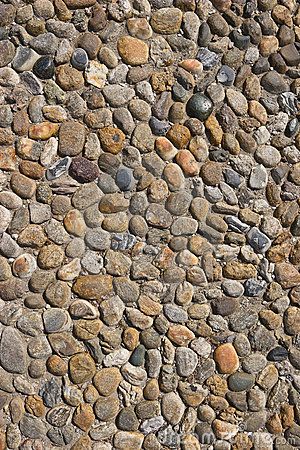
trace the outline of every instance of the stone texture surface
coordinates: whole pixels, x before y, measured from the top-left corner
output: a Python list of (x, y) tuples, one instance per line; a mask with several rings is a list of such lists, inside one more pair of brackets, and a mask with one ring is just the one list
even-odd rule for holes
[(295, 0), (5, 0), (0, 4), (0, 449), (41, 450), (119, 450), (212, 450), (289, 450), (300, 447), (299, 373), (300, 367), (300, 217), (299, 206), (300, 180), (300, 5)]

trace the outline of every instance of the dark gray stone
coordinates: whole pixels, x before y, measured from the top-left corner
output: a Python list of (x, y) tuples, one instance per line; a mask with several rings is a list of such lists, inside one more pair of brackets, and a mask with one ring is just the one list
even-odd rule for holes
[(210, 99), (203, 94), (199, 93), (195, 93), (190, 99), (187, 104), (187, 112), (190, 117), (194, 117), (199, 119), (203, 121), (207, 119), (212, 112), (213, 110), (213, 104)]

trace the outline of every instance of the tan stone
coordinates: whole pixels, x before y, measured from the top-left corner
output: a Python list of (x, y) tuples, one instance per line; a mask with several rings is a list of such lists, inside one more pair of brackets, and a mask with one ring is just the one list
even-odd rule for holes
[(121, 152), (124, 147), (125, 140), (125, 136), (124, 134), (120, 129), (112, 127), (105, 127), (101, 129), (100, 129), (98, 133), (101, 145), (103, 150), (110, 153), (115, 154), (119, 154), (117, 153)]
[(96, 371), (96, 366), (94, 361), (92, 357), (87, 353), (79, 353), (71, 357), (69, 361), (69, 369), (70, 377), (71, 381), (75, 384), (81, 384), (92, 379)]
[(95, 419), (95, 415), (94, 415), (92, 406), (88, 404), (82, 404), (78, 405), (75, 410), (73, 416), (73, 422), (77, 427), (86, 432), (90, 429)]
[(59, 128), (59, 124), (57, 124), (50, 122), (44, 122), (36, 124), (30, 125), (29, 130), (29, 136), (31, 139), (38, 140), (46, 140), (53, 136), (55, 136), (58, 132)]
[(277, 4), (272, 10), (272, 17), (275, 21), (276, 22), (280, 24), (284, 24), (288, 26), (288, 27), (292, 27), (293, 25), (293, 21), (291, 13), (288, 9), (288, 8), (282, 5)]
[(124, 344), (128, 349), (132, 351), (133, 350), (136, 348), (139, 342), (139, 333), (135, 328), (129, 327), (124, 330), (122, 339)]
[(273, 434), (279, 434), (283, 432), (282, 426), (279, 415), (276, 412), (275, 414), (271, 416), (268, 420), (266, 424), (266, 426), (269, 432)]
[(106, 397), (99, 397), (94, 406), (94, 410), (96, 415), (99, 420), (105, 422), (110, 421), (116, 417), (119, 411), (119, 400), (116, 392), (111, 395)]
[(14, 171), (16, 168), (16, 158), (15, 149), (12, 147), (0, 147), (0, 169), (7, 171)]
[(172, 191), (178, 191), (183, 186), (185, 179), (183, 173), (181, 169), (177, 164), (173, 163), (168, 163), (164, 169), (163, 174), (164, 178), (166, 181), (171, 192)]
[(129, 204), (129, 200), (125, 198), (123, 194), (115, 193), (113, 194), (107, 194), (103, 196), (101, 200), (99, 205), (99, 209), (102, 213), (107, 214), (115, 213), (128, 210)]
[(112, 395), (117, 389), (119, 385), (122, 380), (122, 377), (119, 369), (115, 367), (111, 367), (109, 368), (105, 368), (98, 370), (93, 379), (93, 383), (96, 388), (100, 394), (106, 397)]
[(98, 334), (103, 325), (101, 321), (98, 319), (93, 320), (87, 319), (79, 319), (74, 322), (74, 326), (73, 331), (76, 338), (83, 340), (89, 340), (97, 337)]
[(203, 66), (201, 62), (196, 59), (188, 59), (181, 61), (179, 64), (179, 66), (183, 68), (189, 72), (193, 74), (200, 75), (203, 71)]
[(127, 20), (127, 27), (130, 34), (132, 36), (136, 38), (145, 40), (151, 38), (152, 36), (152, 30), (147, 19), (145, 18), (131, 18)]
[(85, 234), (86, 230), (86, 226), (82, 213), (78, 210), (73, 209), (73, 210), (68, 211), (64, 218), (64, 225), (67, 231), (71, 234), (78, 237), (83, 237)]
[(291, 264), (284, 262), (275, 265), (275, 272), (274, 270), (276, 280), (279, 284), (280, 283), (283, 288), (288, 289), (296, 286), (300, 284), (300, 274), (296, 268)]
[(158, 298), (154, 300), (147, 295), (143, 294), (139, 297), (138, 304), (139, 308), (144, 314), (148, 315), (153, 316), (159, 315), (162, 309), (162, 305), (159, 303), (159, 299)]
[(56, 80), (58, 85), (65, 91), (72, 91), (81, 89), (84, 85), (84, 79), (82, 73), (74, 68), (66, 64), (67, 65), (61, 65), (56, 68)]
[(43, 269), (50, 269), (58, 267), (62, 264), (64, 256), (64, 252), (62, 248), (60, 246), (53, 244), (49, 244), (51, 245), (44, 246), (40, 251), (38, 257), (38, 265)]
[(112, 293), (113, 288), (112, 281), (112, 276), (108, 275), (84, 275), (77, 278), (73, 286), (73, 291), (80, 297), (84, 299), (95, 300), (99, 301), (103, 299), (108, 295)]
[(58, 376), (62, 376), (67, 374), (68, 368), (67, 362), (57, 355), (51, 355), (48, 359), (46, 365), (49, 372), (54, 375)]
[[(70, 450), (90, 450), (92, 447), (92, 442), (89, 436), (85, 435), (83, 435), (73, 444)], [(81, 0), (75, 0), (76, 2)]]
[(216, 419), (213, 422), (213, 429), (217, 438), (219, 439), (228, 440), (235, 436), (238, 432), (238, 426), (234, 424)]
[(167, 161), (173, 159), (178, 151), (174, 146), (166, 137), (162, 136), (155, 139), (155, 149), (159, 155), (162, 159)]
[(166, 70), (162, 72), (154, 72), (152, 75), (150, 80), (153, 90), (158, 93), (161, 93), (165, 91), (171, 91), (172, 87), (175, 83), (175, 79), (173, 74), (170, 70)]
[(127, 64), (134, 66), (145, 64), (148, 62), (149, 54), (149, 49), (147, 44), (141, 40), (130, 36), (122, 36), (118, 41), (117, 45), (118, 51), (123, 61)]
[(259, 102), (255, 100), (251, 100), (250, 102), (249, 100), (249, 107), (248, 111), (250, 116), (255, 118), (260, 121), (261, 124), (264, 125), (267, 123), (268, 117), (267, 113), (265, 109)]
[(18, 237), (18, 241), (19, 245), (29, 247), (37, 248), (42, 247), (45, 243), (47, 239), (47, 238), (41, 226), (40, 225), (30, 224), (22, 230)]
[(291, 335), (296, 335), (300, 334), (300, 309), (296, 306), (290, 306), (285, 310), (284, 315), (284, 322), (286, 334), (287, 333)]
[(239, 359), (235, 349), (231, 343), (222, 344), (217, 347), (214, 353), (214, 358), (216, 362), (218, 369), (219, 373), (225, 373), (230, 374), (237, 371), (239, 364)]
[(266, 389), (270, 389), (275, 385), (278, 380), (278, 371), (274, 364), (270, 364), (265, 367), (260, 373), (257, 378), (257, 383), (261, 388)]
[(251, 278), (255, 278), (256, 276), (256, 270), (254, 266), (252, 264), (242, 263), (238, 261), (231, 261), (227, 263), (223, 269), (223, 276), (227, 278), (231, 278), (237, 280), (241, 280)]
[(263, 36), (259, 45), (260, 54), (264, 57), (269, 57), (272, 53), (276, 53), (279, 47), (278, 39), (274, 36)]
[(182, 346), (187, 346), (191, 340), (195, 338), (195, 336), (193, 332), (186, 327), (182, 325), (171, 325), (169, 328), (167, 335), (170, 340), (177, 345)]
[(208, 132), (209, 138), (212, 145), (220, 145), (222, 141), (223, 135), (223, 131), (218, 121), (214, 115), (211, 115), (205, 122), (205, 126)]
[(292, 426), (294, 422), (294, 410), (293, 405), (290, 405), (286, 403), (286, 404), (281, 405), (280, 415), (283, 428), (287, 428)]
[(151, 25), (154, 31), (159, 34), (174, 34), (179, 32), (181, 26), (182, 18), (182, 12), (177, 8), (160, 8), (152, 14)]
[(25, 408), (28, 413), (33, 415), (37, 417), (41, 417), (45, 415), (46, 409), (43, 403), (43, 399), (37, 395), (31, 395), (26, 397), (25, 402)]
[(188, 150), (179, 150), (176, 156), (176, 161), (177, 163), (181, 168), (186, 176), (189, 177), (198, 176), (200, 168), (199, 169), (199, 164), (195, 159), (192, 153)]
[(181, 149), (187, 147), (189, 143), (191, 138), (191, 134), (188, 128), (183, 125), (179, 124), (174, 124), (169, 130), (167, 133), (167, 137), (177, 148)]

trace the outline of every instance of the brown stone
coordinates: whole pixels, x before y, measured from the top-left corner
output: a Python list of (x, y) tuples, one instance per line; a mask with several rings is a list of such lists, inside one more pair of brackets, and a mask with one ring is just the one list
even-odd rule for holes
[(14, 143), (15, 137), (10, 128), (0, 128), (0, 145), (10, 145)]
[(181, 168), (185, 175), (189, 177), (198, 176), (200, 168), (199, 169), (199, 164), (194, 157), (192, 153), (188, 150), (179, 150), (175, 158), (177, 163)]
[(105, 127), (101, 129), (98, 132), (101, 145), (104, 151), (111, 153), (115, 155), (119, 153), (124, 147), (125, 140), (125, 136), (124, 134), (120, 129), (112, 127)]
[(54, 375), (59, 376), (63, 376), (67, 374), (68, 368), (67, 362), (63, 360), (60, 356), (56, 355), (51, 355), (48, 359), (46, 365), (49, 372)]
[(208, 161), (202, 165), (200, 174), (203, 180), (204, 184), (211, 186), (215, 186), (219, 184), (222, 180), (222, 167), (219, 163), (211, 161)]
[(84, 85), (84, 79), (82, 73), (74, 68), (68, 65), (59, 65), (56, 70), (56, 80), (58, 85), (65, 91), (73, 91), (81, 89)]
[(208, 132), (209, 138), (212, 145), (220, 145), (222, 141), (223, 135), (223, 131), (218, 121), (214, 115), (211, 115), (205, 122), (205, 126)]
[(75, 9), (86, 8), (92, 6), (96, 3), (96, 0), (64, 0), (65, 4), (71, 9)]
[[(83, 435), (74, 443), (70, 449), (71, 450), (90, 450), (92, 447), (92, 442), (89, 436), (85, 435)], [(77, 0), (75, 1), (79, 1), (81, 0)]]
[(64, 256), (64, 252), (62, 248), (60, 246), (53, 244), (49, 244), (51, 245), (44, 246), (40, 251), (38, 257), (38, 265), (43, 269), (50, 269), (58, 267), (62, 264)]
[(12, 147), (0, 147), (0, 169), (1, 169), (5, 171), (14, 171), (16, 168), (16, 158), (15, 149)]
[(101, 395), (106, 397), (112, 395), (117, 389), (119, 385), (122, 380), (122, 377), (119, 369), (115, 367), (108, 368), (104, 368), (98, 371), (97, 372), (93, 379), (93, 383), (96, 388)]
[(28, 199), (32, 198), (35, 193), (36, 189), (36, 185), (34, 181), (21, 174), (18, 172), (14, 172), (11, 177), (10, 184), (12, 190), (18, 195), (22, 198), (27, 199)]
[(45, 415), (46, 409), (43, 403), (43, 399), (37, 395), (31, 395), (26, 397), (25, 402), (25, 408), (28, 413), (33, 415), (37, 417), (41, 417)]
[(95, 415), (94, 415), (92, 406), (88, 404), (83, 403), (83, 404), (78, 405), (74, 412), (72, 421), (77, 427), (86, 432), (90, 429), (95, 419)]
[(132, 351), (133, 350), (136, 348), (139, 342), (139, 333), (135, 328), (129, 327), (125, 329), (123, 333), (123, 341), (126, 348)]
[(287, 428), (292, 426), (294, 422), (294, 410), (293, 405), (287, 404), (288, 403), (281, 405), (280, 412), (281, 421), (283, 428)]
[(274, 274), (275, 272), (276, 281), (281, 284), (282, 288), (288, 289), (296, 286), (300, 284), (300, 274), (296, 268), (291, 264), (284, 262), (283, 263), (277, 264), (276, 263)]
[(29, 127), (29, 120), (28, 115), (26, 111), (26, 109), (21, 109), (14, 114), (14, 117), (12, 126), (14, 133), (20, 136), (27, 135)]
[(19, 167), (20, 172), (24, 175), (30, 178), (37, 180), (42, 178), (45, 170), (39, 163), (30, 161), (21, 161)]
[(283, 432), (282, 426), (279, 415), (276, 412), (275, 414), (271, 416), (268, 420), (266, 424), (266, 426), (269, 432), (273, 434), (279, 434)]
[(149, 54), (149, 49), (147, 44), (141, 40), (130, 36), (122, 36), (118, 41), (117, 45), (118, 51), (123, 61), (127, 64), (134, 66), (145, 64), (148, 62)]
[(73, 121), (67, 121), (62, 124), (60, 128), (59, 135), (59, 151), (60, 155), (65, 156), (75, 156), (82, 152), (84, 146), (85, 140), (85, 130), (84, 126), (80, 123)]
[(167, 335), (170, 340), (177, 345), (182, 346), (187, 346), (191, 340), (195, 337), (194, 333), (186, 327), (182, 325), (171, 325), (169, 328)]
[(170, 129), (167, 134), (167, 137), (176, 147), (181, 149), (187, 147), (191, 138), (191, 134), (189, 129), (183, 125), (179, 124), (174, 124)]
[(231, 343), (222, 344), (217, 347), (214, 353), (214, 359), (216, 362), (218, 369), (219, 373), (225, 373), (230, 374), (237, 371), (239, 364), (239, 359), (234, 347)]
[(71, 381), (76, 384), (81, 384), (91, 380), (96, 372), (96, 366), (94, 361), (91, 356), (87, 353), (79, 353), (73, 356), (72, 356), (69, 362), (69, 370)]
[(102, 198), (99, 205), (99, 209), (102, 213), (107, 214), (115, 213), (128, 210), (129, 205), (129, 201), (125, 198), (123, 194), (116, 193), (114, 194), (107, 194), (104, 196)]
[(66, 3), (62, 0), (54, 0), (54, 5), (56, 14), (59, 20), (64, 21), (68, 21), (71, 19), (72, 15), (71, 11), (67, 8)]
[(172, 87), (175, 83), (175, 79), (173, 74), (170, 70), (166, 70), (162, 72), (154, 72), (152, 75), (150, 80), (153, 90), (158, 93), (161, 93), (165, 91), (171, 91)]
[(84, 299), (95, 300), (101, 301), (108, 295), (112, 292), (113, 288), (112, 283), (112, 276), (108, 275), (87, 275), (85, 276), (81, 276), (77, 278), (73, 286), (73, 291), (80, 297)]
[(42, 247), (45, 243), (47, 239), (47, 238), (41, 226), (39, 225), (30, 224), (21, 231), (18, 237), (18, 242), (21, 246), (37, 248)]
[(53, 136), (57, 134), (60, 125), (50, 122), (43, 122), (36, 124), (30, 125), (29, 130), (29, 136), (31, 139), (38, 140), (46, 140)]

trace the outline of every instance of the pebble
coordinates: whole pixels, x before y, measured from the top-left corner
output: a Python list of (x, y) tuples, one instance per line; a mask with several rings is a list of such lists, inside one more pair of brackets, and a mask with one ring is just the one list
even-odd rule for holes
[(55, 68), (54, 65), (53, 60), (51, 57), (45, 56), (40, 58), (34, 63), (33, 70), (35, 74), (38, 78), (45, 79), (49, 79), (53, 77)]
[(190, 117), (194, 117), (199, 119), (200, 120), (204, 121), (205, 120), (209, 117), (213, 110), (213, 105), (209, 98), (208, 98), (204, 95), (199, 93), (195, 93), (190, 99), (187, 104), (187, 112)]
[(74, 67), (79, 70), (83, 70), (87, 67), (88, 63), (88, 56), (85, 50), (81, 48), (77, 48), (73, 53), (72, 55), (71, 62), (73, 66)]

